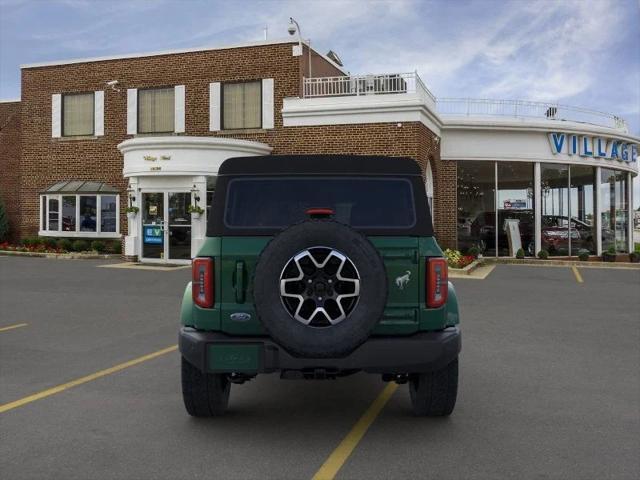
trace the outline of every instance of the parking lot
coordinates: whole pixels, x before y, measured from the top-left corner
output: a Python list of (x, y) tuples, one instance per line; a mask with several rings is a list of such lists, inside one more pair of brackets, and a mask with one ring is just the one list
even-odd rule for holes
[[(292, 381), (265, 374), (246, 384), (232, 387), (229, 413), (224, 418), (195, 420), (184, 412), (180, 390), (179, 356), (176, 350), (179, 304), (191, 270), (148, 271), (99, 267), (107, 261), (0, 257), (0, 476), (7, 479), (178, 479), (182, 478), (259, 479), (311, 479), (385, 387), (379, 377), (361, 374), (331, 381)], [(401, 478), (406, 479), (519, 478), (640, 479), (640, 270), (580, 268), (578, 277), (571, 268), (500, 265), (485, 279), (454, 279), (461, 305), (463, 344), (458, 405), (451, 418), (441, 419), (413, 418), (406, 385), (399, 386), (335, 476), (341, 479)]]

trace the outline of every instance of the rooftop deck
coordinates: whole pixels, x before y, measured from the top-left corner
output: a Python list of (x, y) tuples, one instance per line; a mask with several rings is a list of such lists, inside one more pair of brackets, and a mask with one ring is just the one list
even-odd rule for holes
[(628, 133), (628, 128), (625, 120), (615, 115), (594, 110), (551, 102), (538, 102), (522, 100), (508, 100), (457, 98), (436, 98), (424, 84), (416, 72), (403, 73), (304, 78), (303, 98), (413, 94), (417, 94), (440, 115), (453, 115), (473, 117), (529, 118), (577, 122), (606, 127)]

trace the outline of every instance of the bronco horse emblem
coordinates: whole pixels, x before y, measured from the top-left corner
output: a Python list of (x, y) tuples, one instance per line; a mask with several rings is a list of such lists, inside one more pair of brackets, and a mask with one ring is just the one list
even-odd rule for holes
[(399, 276), (395, 279), (395, 283), (400, 290), (403, 290), (405, 286), (409, 283), (411, 274), (411, 271), (406, 271), (405, 275)]

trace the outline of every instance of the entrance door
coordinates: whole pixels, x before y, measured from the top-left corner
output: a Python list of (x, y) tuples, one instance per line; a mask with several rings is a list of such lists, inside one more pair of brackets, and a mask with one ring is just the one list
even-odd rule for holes
[(191, 214), (186, 210), (191, 202), (191, 194), (184, 192), (168, 192), (168, 247), (167, 258), (174, 260), (191, 260)]
[(191, 201), (190, 192), (143, 192), (142, 197), (142, 251), (141, 259), (149, 261), (159, 261), (163, 262), (174, 261), (182, 262), (191, 260), (191, 216), (187, 209)]
[(159, 192), (148, 193), (146, 192), (142, 194), (142, 259), (155, 260), (165, 260), (165, 193)]

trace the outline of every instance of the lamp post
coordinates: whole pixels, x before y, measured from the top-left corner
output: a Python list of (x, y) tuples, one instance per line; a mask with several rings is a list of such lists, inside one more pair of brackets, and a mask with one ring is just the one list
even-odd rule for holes
[[(298, 45), (301, 56), (303, 53), (303, 47), (302, 43), (301, 30), (299, 25), (297, 21), (290, 16), (290, 22), (288, 27), (288, 31), (289, 35), (294, 36), (297, 32), (298, 40)], [(311, 49), (310, 47), (311, 41), (309, 38), (308, 43), (308, 75), (310, 79), (312, 77), (311, 56)]]

